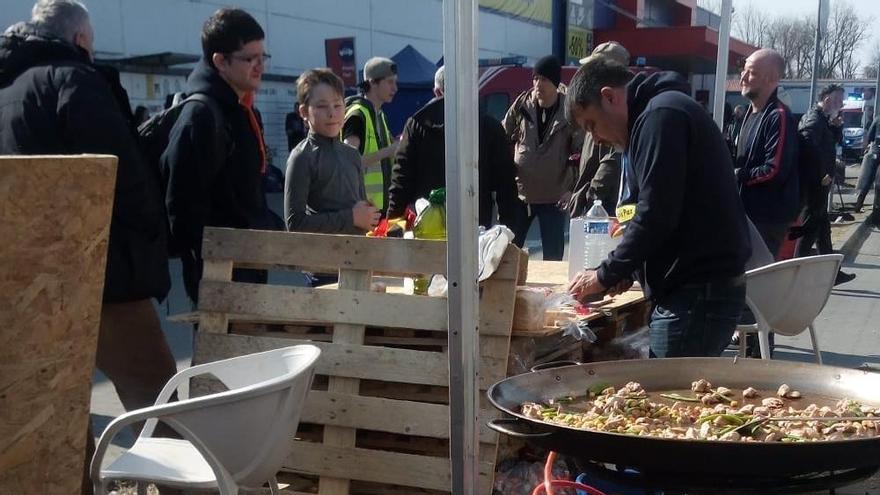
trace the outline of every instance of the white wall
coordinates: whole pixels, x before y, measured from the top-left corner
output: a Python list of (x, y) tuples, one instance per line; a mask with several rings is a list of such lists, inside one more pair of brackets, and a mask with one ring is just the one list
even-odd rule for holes
[[(372, 56), (391, 56), (410, 43), (431, 61), (440, 60), (443, 51), (442, 0), (234, 0), (233, 4), (250, 11), (267, 33), (266, 46), (273, 59), (266, 72), (274, 74), (297, 75), (310, 68), (325, 66), (324, 39), (354, 36), (358, 68)], [(168, 52), (201, 55), (200, 32), (204, 20), (227, 3), (207, 0), (83, 0), (90, 12), (96, 33), (95, 47), (99, 58), (115, 58)], [(479, 57), (524, 56), (534, 60), (551, 52), (551, 32), (549, 27), (525, 22), (495, 13), (479, 11)], [(290, 83), (265, 82), (255, 102), (263, 115), (267, 141), (275, 164), (283, 169), (287, 154), (284, 115), (293, 110), (295, 87)], [(122, 81), (130, 95), (132, 106), (145, 105), (152, 111), (160, 110), (166, 95), (183, 90), (184, 77), (138, 74), (123, 74)], [(30, 19), (31, 0), (0, 0), (0, 29), (19, 21)]]
[[(297, 75), (306, 69), (325, 65), (324, 38), (355, 36), (358, 67), (373, 55), (391, 56), (410, 43), (433, 62), (442, 56), (442, 0), (238, 0), (233, 3), (249, 11), (267, 31), (267, 50), (274, 56), (268, 72), (280, 74)], [(109, 58), (140, 55), (169, 51), (200, 55), (199, 33), (203, 22), (214, 11), (227, 3), (206, 0), (86, 0), (96, 31), (96, 48), (100, 57)], [(522, 55), (535, 60), (551, 51), (550, 27), (532, 24), (491, 12), (480, 11), (479, 56), (486, 57)], [(0, 11), (0, 28), (29, 18), (31, 0), (2, 0), (3, 7)]]

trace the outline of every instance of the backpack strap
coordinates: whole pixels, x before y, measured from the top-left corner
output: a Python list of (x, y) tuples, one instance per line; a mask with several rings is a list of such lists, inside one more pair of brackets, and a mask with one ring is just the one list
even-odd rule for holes
[(225, 117), (217, 101), (212, 97), (204, 93), (193, 93), (180, 102), (181, 106), (191, 101), (196, 101), (201, 103), (208, 107), (212, 114), (215, 126), (215, 142), (217, 146), (217, 156), (225, 159), (231, 151), (231, 141), (227, 142), (227, 138), (230, 138), (231, 134), (228, 128)]

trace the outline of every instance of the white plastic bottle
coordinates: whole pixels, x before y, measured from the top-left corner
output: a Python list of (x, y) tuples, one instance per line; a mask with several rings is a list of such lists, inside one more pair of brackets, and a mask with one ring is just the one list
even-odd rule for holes
[(569, 240), (569, 261), (568, 277), (571, 281), (577, 273), (585, 269), (584, 260), (585, 262), (585, 217), (581, 216), (570, 219)]
[(602, 206), (601, 200), (595, 200), (593, 205), (587, 213), (585, 220), (584, 230), (585, 234), (584, 247), (584, 267), (587, 269), (595, 269), (606, 259), (608, 255), (613, 249), (614, 244), (610, 235), (610, 228), (611, 222), (608, 214)]

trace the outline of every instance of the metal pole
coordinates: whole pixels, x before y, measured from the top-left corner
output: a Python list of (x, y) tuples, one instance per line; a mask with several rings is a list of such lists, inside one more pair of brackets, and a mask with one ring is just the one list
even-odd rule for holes
[(879, 116), (880, 116), (880, 109), (878, 109), (878, 103), (880, 103), (880, 62), (878, 62), (877, 71), (877, 79), (875, 89), (874, 101), (872, 118), (871, 122)]
[(728, 69), (730, 32), (732, 8), (732, 0), (722, 0), (721, 13), (721, 21), (718, 36), (718, 48), (715, 81), (713, 112), (714, 119), (719, 128), (723, 131), (724, 121), (724, 107), (726, 92), (726, 88)]
[(474, 495), (478, 492), (479, 473), (478, 458), (478, 366), (479, 362), (477, 317), (478, 313), (477, 262), (477, 160), (478, 152), (477, 43), (477, 0), (443, 0), (445, 86), (445, 136), (447, 228), (448, 248), (447, 255), (450, 398), (450, 453), (453, 494)]
[(812, 71), (811, 78), (809, 109), (816, 103), (817, 83), (819, 68), (820, 45), (822, 33), (823, 3), (823, 0), (818, 0), (817, 21), (815, 35), (815, 40)]

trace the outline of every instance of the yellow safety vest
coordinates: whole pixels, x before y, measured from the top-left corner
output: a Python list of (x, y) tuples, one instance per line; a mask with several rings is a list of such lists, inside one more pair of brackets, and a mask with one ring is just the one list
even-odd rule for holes
[[(365, 189), (368, 200), (381, 211), (384, 211), (384, 199), (387, 188), (384, 182), (384, 176), (382, 166), (382, 161), (365, 167), (364, 178)], [(358, 101), (347, 108), (345, 116), (346, 120), (356, 112), (360, 112), (363, 117), (365, 125), (365, 141), (363, 145), (363, 155), (379, 152), (379, 136), (376, 131), (370, 109)], [(380, 112), (380, 117), (386, 143), (390, 144), (393, 140), (384, 115)]]

